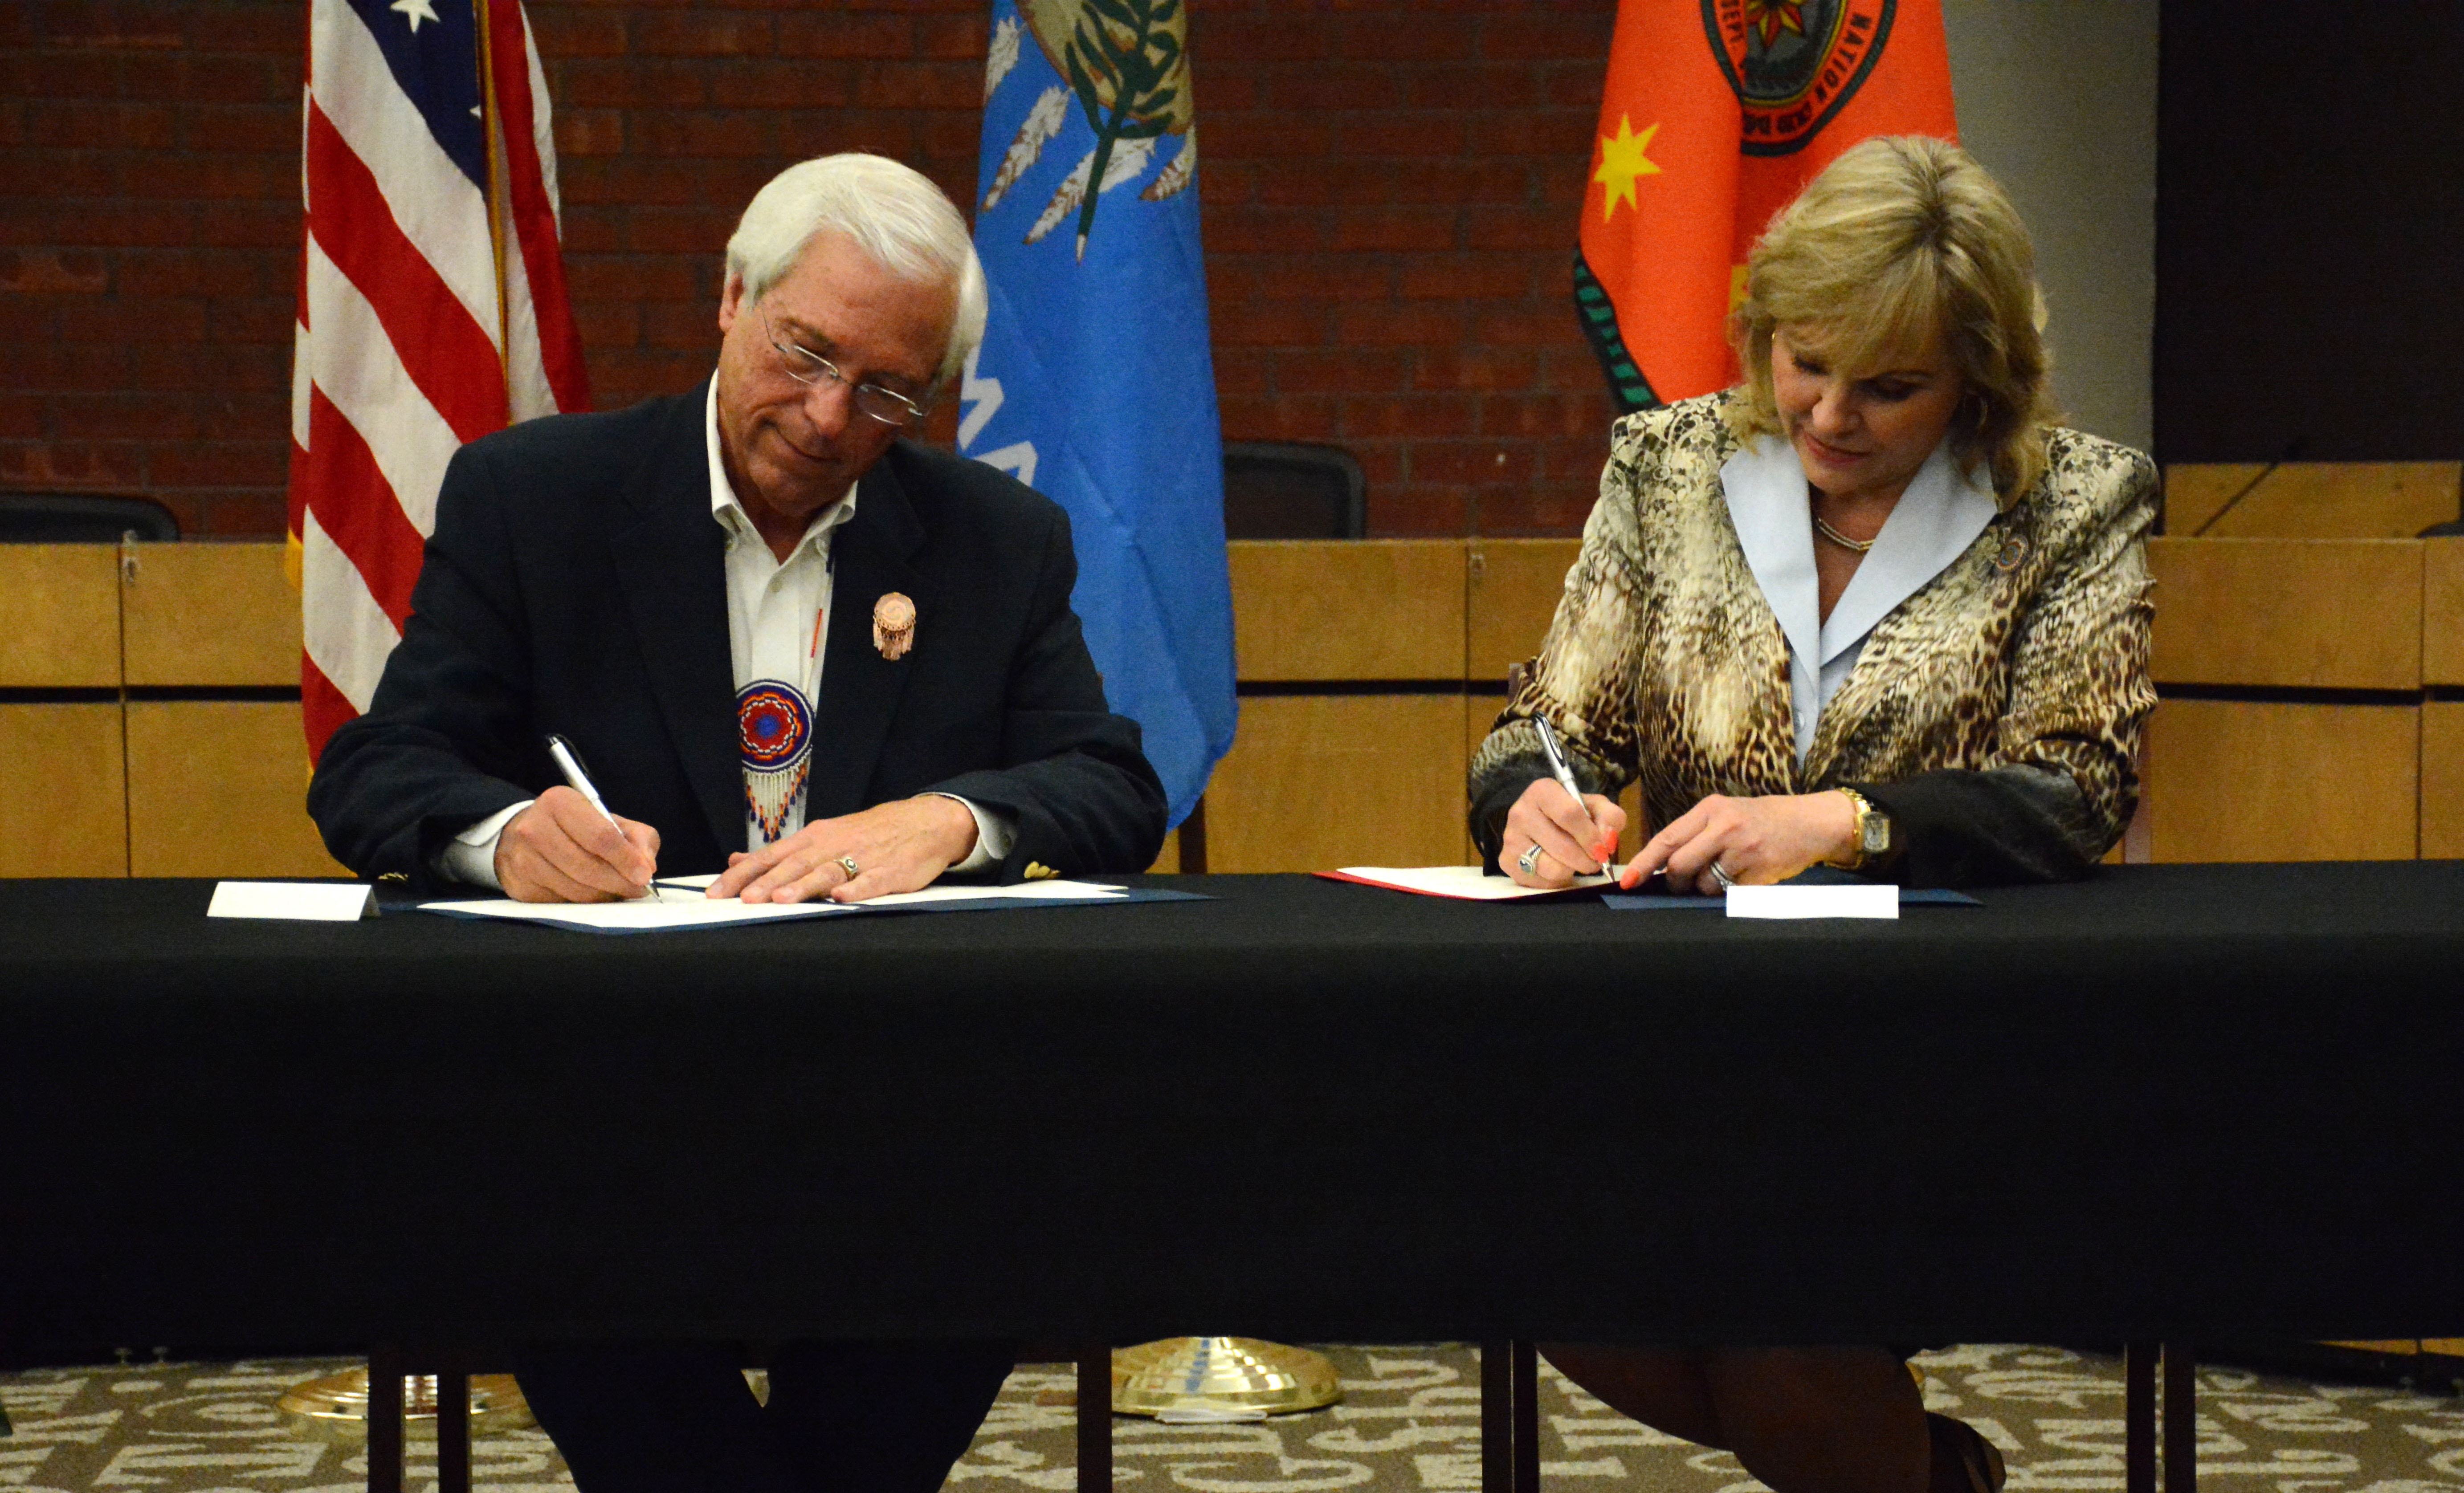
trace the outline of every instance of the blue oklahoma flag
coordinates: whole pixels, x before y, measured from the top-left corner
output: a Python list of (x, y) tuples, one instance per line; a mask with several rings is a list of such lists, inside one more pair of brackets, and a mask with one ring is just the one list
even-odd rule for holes
[(1233, 737), (1236, 721), (1232, 625), (1222, 511), (1221, 435), (1211, 362), (1196, 176), (1197, 146), (1179, 0), (996, 0), (987, 72), (976, 240), (991, 290), (988, 332), (964, 375), (959, 451), (1017, 475), (1068, 511), (1080, 572), (1073, 599), (1113, 710), (1138, 720), (1177, 824), (1187, 816)]

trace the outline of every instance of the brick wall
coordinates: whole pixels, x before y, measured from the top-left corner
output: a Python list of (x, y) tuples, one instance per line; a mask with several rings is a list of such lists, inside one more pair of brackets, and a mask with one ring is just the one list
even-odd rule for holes
[[(1226, 438), (1337, 441), (1365, 464), (1375, 534), (1562, 533), (1578, 527), (1595, 482), (1611, 408), (1568, 303), (1569, 263), (1614, 1), (1197, 0), (1191, 23), (1218, 376)], [(172, 506), (191, 535), (278, 534), (287, 454), (289, 346), (297, 267), (301, 0), (7, 0), (0, 20), (0, 487), (144, 492)], [(874, 0), (777, 6), (533, 1), (530, 10), (556, 99), (570, 278), (601, 406), (688, 386), (708, 369), (720, 250), (743, 201), (783, 164), (836, 149), (873, 149), (915, 164), (966, 204), (973, 196), (986, 8), (981, 0)]]
[(1612, 406), (1571, 308), (1571, 258), (1615, 6), (1600, 0), (1583, 5), (1358, 4), (1339, 10), (1264, 4), (1199, 8), (1190, 39), (1205, 159), (1202, 181), (1219, 389), (1227, 439), (1331, 440), (1353, 449), (1368, 471), (1373, 533), (1572, 533), (1595, 495)]
[(0, 4), (0, 486), (143, 492), (162, 496), (192, 533), (279, 533), (287, 455), (289, 348), (297, 273), (301, 12), (298, 4)]

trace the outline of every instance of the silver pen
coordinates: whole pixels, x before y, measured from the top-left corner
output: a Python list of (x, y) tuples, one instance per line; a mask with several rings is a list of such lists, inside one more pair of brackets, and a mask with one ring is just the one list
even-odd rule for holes
[(591, 780), (582, 767), (578, 756), (568, 739), (560, 735), (550, 734), (545, 740), (551, 756), (569, 785), (582, 795), (622, 835), (621, 827)]
[[(1547, 719), (1536, 714), (1530, 717), (1553, 777), (1589, 819), (1590, 812), (1552, 727)], [(1615, 874), (1614, 850), (1601, 868), (1601, 874)], [(1595, 823), (1595, 834), (1599, 826)]]

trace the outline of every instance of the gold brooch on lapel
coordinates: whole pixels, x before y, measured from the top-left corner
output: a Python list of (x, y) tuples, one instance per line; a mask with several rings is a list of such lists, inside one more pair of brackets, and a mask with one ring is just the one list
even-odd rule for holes
[(2025, 538), (2015, 534), (2003, 537), (1994, 560), (1996, 569), (2006, 574), (2015, 571), (2025, 560), (2029, 551), (2029, 543)]
[(907, 655), (913, 645), (916, 615), (915, 604), (904, 594), (893, 591), (883, 595), (877, 601), (872, 611), (871, 633), (873, 644), (886, 660), (895, 661)]
[(1060, 874), (1056, 869), (1031, 860), (1023, 869), (1023, 878), (1027, 881), (1036, 881), (1057, 878)]

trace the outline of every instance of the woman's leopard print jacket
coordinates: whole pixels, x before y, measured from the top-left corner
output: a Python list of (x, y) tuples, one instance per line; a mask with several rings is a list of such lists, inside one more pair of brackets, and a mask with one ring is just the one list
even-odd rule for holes
[(1884, 874), (1933, 885), (2080, 876), (2120, 839), (2139, 797), (2135, 759), (2155, 693), (2146, 674), (2153, 610), (2143, 539), (2156, 510), (2156, 471), (2144, 454), (2065, 428), (2047, 433), (2045, 475), (2002, 510), (1965, 553), (1875, 626), (1852, 672), (1823, 712), (1803, 766), (1795, 760), (1788, 645), (1751, 573), (1727, 512), (1719, 468), (1738, 448), (1714, 394), (1630, 416), (1616, 425), (1600, 494), (1540, 654), (1512, 682), (1507, 706), (1470, 763), (1469, 794), (1474, 835), (1493, 862), (1505, 809), (1544, 768), (1529, 716), (1545, 714), (1572, 751), (1586, 787), (1614, 794), (1638, 777), (1647, 823), (1665, 823), (1707, 795), (1793, 794), (1854, 785), (1892, 816), (1902, 850)]

